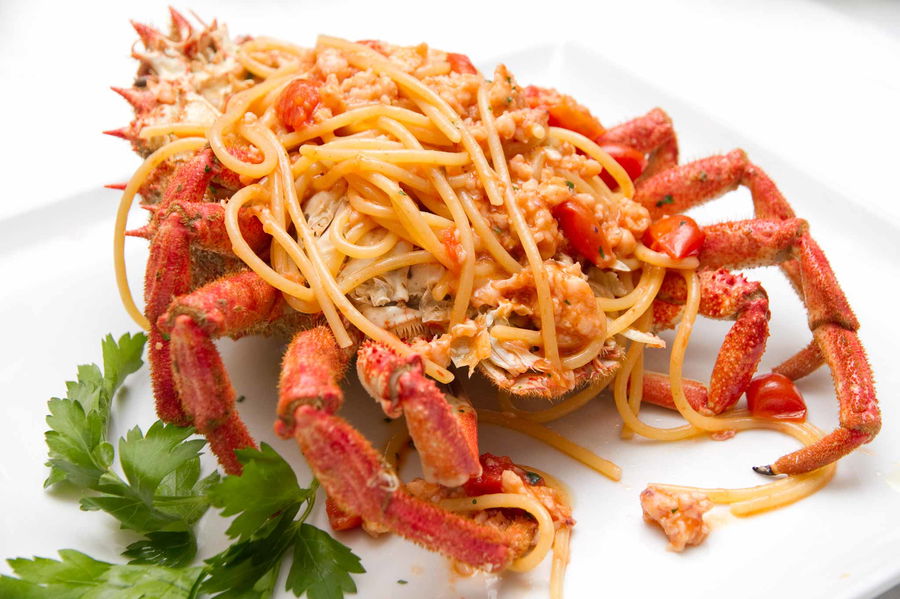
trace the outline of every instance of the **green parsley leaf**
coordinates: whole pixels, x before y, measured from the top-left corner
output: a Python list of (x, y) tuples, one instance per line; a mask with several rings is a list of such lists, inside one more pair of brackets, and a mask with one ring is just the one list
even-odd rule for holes
[(311, 525), (303, 523), (300, 527), (294, 549), (294, 559), (287, 578), (286, 588), (293, 591), (298, 596), (306, 591), (308, 599), (340, 599), (346, 593), (356, 593), (356, 586), (349, 573), (365, 573), (358, 557), (348, 548), (323, 531)]
[[(131, 429), (119, 444), (120, 460), (127, 482), (111, 471), (104, 473), (93, 488), (100, 495), (81, 498), (81, 505), (84, 510), (103, 510), (119, 520), (123, 528), (145, 533), (163, 530), (174, 531), (189, 531), (191, 527), (208, 509), (209, 503), (206, 493), (211, 484), (218, 481), (218, 473), (199, 481), (199, 453), (206, 442), (200, 439), (186, 440), (192, 433), (193, 429), (164, 424), (157, 420), (144, 436), (138, 427)], [(195, 546), (193, 539), (181, 546)]]
[(567, 180), (565, 181), (567, 188), (568, 186), (569, 190), (574, 190), (575, 186), (575, 184), (571, 181)]
[[(256, 597), (253, 591), (258, 588), (262, 580), (274, 575), (276, 579), (283, 555), (294, 542), (297, 525), (293, 520), (299, 508), (299, 503), (272, 520), (272, 525), (267, 527), (265, 535), (254, 535), (251, 539), (234, 544), (224, 551), (206, 560), (209, 576), (202, 584), (202, 591), (208, 593), (220, 593), (214, 596), (218, 599), (237, 597)], [(257, 595), (262, 598), (268, 595)]]
[[(313, 599), (340, 599), (357, 588), (349, 574), (365, 572), (357, 556), (325, 532), (304, 523), (315, 502), (318, 483), (314, 478), (309, 488), (301, 488), (289, 464), (268, 445), (236, 452), (244, 467), (243, 475), (222, 478), (215, 472), (201, 479), (200, 453), (206, 441), (192, 438), (193, 429), (156, 422), (144, 434), (138, 426), (131, 429), (117, 444), (122, 476), (111, 469), (117, 453), (106, 437), (112, 399), (128, 375), (140, 368), (145, 336), (123, 335), (117, 342), (109, 335), (103, 341), (103, 371), (96, 365), (79, 366), (77, 381), (67, 383), (67, 397), (50, 399), (47, 440), (51, 472), (45, 485), (66, 481), (83, 492), (80, 502), (84, 510), (104, 510), (120, 521), (121, 527), (143, 533), (143, 538), (130, 544), (122, 554), (132, 561), (126, 566), (101, 562), (75, 550), (60, 550), (60, 560), (42, 558), (9, 560), (17, 577), (0, 575), (0, 597), (83, 599), (125, 598), (196, 599), (201, 593), (214, 594), (216, 599), (269, 599), (274, 592), (283, 556), (293, 546), (295, 557), (286, 586)], [(236, 515), (227, 533), (238, 540), (226, 550), (206, 560), (205, 567), (189, 567), (198, 550), (193, 526), (212, 504), (222, 508), (222, 516)]]
[(150, 597), (157, 599), (187, 599), (195, 596), (194, 588), (203, 571), (200, 567), (175, 569), (157, 566), (138, 565), (116, 565), (94, 559), (80, 552), (70, 549), (59, 551), (61, 561), (45, 558), (26, 559), (22, 558), (7, 560), (19, 579), (7, 576), (0, 577), (0, 596), (26, 599), (37, 598), (72, 599), (79, 598), (104, 599), (114, 597), (118, 599), (142, 599)]
[(170, 567), (180, 567), (188, 565), (196, 555), (197, 549), (196, 537), (190, 531), (155, 531), (147, 534), (145, 539), (129, 544), (122, 555), (130, 559), (129, 564), (153, 564)]
[(141, 357), (146, 338), (144, 334), (124, 334), (116, 342), (110, 334), (101, 343), (104, 367), (103, 374), (97, 365), (82, 365), (77, 368), (77, 380), (66, 383), (67, 395), (65, 399), (53, 398), (48, 404), (50, 415), (46, 420), (51, 429), (44, 434), (49, 450), (49, 458), (47, 465), (52, 469), (44, 487), (66, 480), (80, 487), (92, 487), (112, 462), (112, 447), (105, 442), (111, 399), (127, 376), (141, 367), (142, 363)]
[(237, 458), (244, 466), (242, 475), (227, 477), (209, 490), (209, 498), (213, 505), (222, 509), (221, 516), (238, 515), (227, 530), (228, 537), (246, 540), (251, 536), (268, 520), (275, 514), (305, 501), (310, 496), (310, 490), (300, 488), (292, 468), (271, 446), (263, 443), (260, 449), (245, 449), (236, 451)]
[(125, 334), (116, 342), (110, 334), (102, 342), (102, 350), (104, 366), (104, 383), (107, 397), (111, 399), (117, 389), (124, 381), (127, 376), (139, 370), (143, 363), (141, 358), (146, 338), (145, 334), (141, 333), (136, 335)]

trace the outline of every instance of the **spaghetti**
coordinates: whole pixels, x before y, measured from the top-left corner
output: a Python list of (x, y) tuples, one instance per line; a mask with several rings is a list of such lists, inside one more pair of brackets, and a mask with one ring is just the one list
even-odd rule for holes
[[(132, 202), (159, 166), (209, 145), (220, 163), (240, 178), (240, 188), (224, 201), (224, 225), (236, 257), (284, 296), (292, 311), (323, 315), (341, 348), (353, 345), (360, 336), (381, 342), (403, 356), (421, 358), (427, 374), (445, 384), (455, 379), (449, 367), (477, 366), (505, 391), (500, 396), (501, 411), (479, 410), (480, 421), (532, 435), (615, 481), (622, 469), (543, 425), (580, 409), (611, 384), (625, 439), (633, 434), (662, 441), (754, 428), (777, 429), (808, 445), (822, 436), (813, 426), (759, 420), (741, 411), (715, 418), (698, 413), (686, 400), (680, 371), (700, 300), (696, 258), (675, 259), (638, 243), (650, 222), (647, 210), (632, 200), (635, 187), (626, 170), (592, 139), (574, 130), (550, 125), (546, 109), (530, 104), (510, 73), (501, 65), (490, 82), (472, 69), (457, 70), (447, 54), (434, 50), (356, 43), (322, 35), (313, 51), (263, 37), (239, 45), (235, 63), (244, 85), (211, 111), (211, 119), (145, 123), (137, 137), (163, 144), (149, 155), (125, 188), (116, 220), (115, 261), (118, 285), (126, 309), (143, 329), (152, 326), (133, 301), (123, 266), (125, 225)], [(669, 374), (674, 403), (687, 424), (666, 430), (640, 421), (644, 348), (662, 344), (651, 332), (652, 305), (668, 272), (683, 276), (688, 295), (671, 353)], [(444, 499), (442, 506), (453, 511), (513, 509), (526, 511), (537, 525), (531, 549), (512, 563), (512, 570), (531, 570), (553, 549), (551, 594), (561, 598), (563, 572), (568, 561), (570, 526), (554, 521), (547, 507), (528, 493), (505, 492)], [(749, 489), (698, 489), (656, 484), (672, 492), (700, 491), (740, 516), (784, 505), (816, 491), (833, 476), (834, 466)], [(602, 242), (598, 256), (590, 256), (559, 229), (557, 213), (563, 209), (589, 215)], [(272, 240), (268, 256), (256, 252), (243, 234), (239, 217), (248, 212), (257, 217)], [(573, 393), (549, 409), (531, 412), (515, 407), (514, 395), (562, 396)], [(409, 438), (399, 432), (388, 445), (387, 458), (394, 466)], [(567, 492), (553, 484), (566, 505)]]

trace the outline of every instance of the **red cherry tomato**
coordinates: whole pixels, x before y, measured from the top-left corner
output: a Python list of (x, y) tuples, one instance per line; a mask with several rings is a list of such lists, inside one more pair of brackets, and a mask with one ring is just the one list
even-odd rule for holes
[(527, 86), (523, 91), (526, 102), (530, 107), (549, 111), (548, 123), (552, 126), (556, 126), (574, 131), (594, 140), (603, 135), (606, 131), (598, 119), (593, 116), (587, 108), (577, 102), (570, 96), (560, 93), (555, 90), (533, 86)]
[(782, 374), (771, 373), (756, 377), (751, 381), (746, 390), (749, 409), (754, 416), (771, 419), (805, 422), (807, 410), (802, 395), (790, 379)]
[[(632, 147), (614, 144), (600, 146), (605, 151), (622, 166), (632, 181), (641, 175), (646, 166), (647, 161), (645, 155)], [(608, 171), (604, 170), (600, 175), (601, 179), (609, 186), (611, 190), (616, 190), (619, 185)]]
[(482, 468), (482, 476), (470, 478), (462, 487), (469, 497), (502, 492), (502, 473), (507, 470), (513, 470), (526, 484), (543, 486), (544, 482), (538, 474), (525, 471), (513, 463), (509, 457), (503, 456), (496, 456), (489, 453), (485, 453), (480, 456)]
[(598, 266), (605, 266), (612, 263), (614, 256), (610, 245), (597, 219), (591, 210), (575, 200), (566, 200), (555, 207), (552, 212), (572, 247), (583, 256)]
[(477, 70), (466, 55), (455, 53), (447, 53), (447, 60), (451, 67), (451, 71), (462, 74), (477, 74)]
[(693, 219), (684, 215), (672, 215), (660, 219), (652, 223), (644, 235), (643, 240), (644, 244), (651, 249), (658, 252), (663, 252), (675, 259), (679, 259), (698, 255), (705, 239), (705, 233)]
[(320, 101), (319, 90), (321, 83), (317, 81), (305, 79), (296, 79), (287, 86), (279, 97), (276, 106), (276, 114), (283, 124), (294, 131), (300, 129), (309, 123), (315, 110), (318, 106)]

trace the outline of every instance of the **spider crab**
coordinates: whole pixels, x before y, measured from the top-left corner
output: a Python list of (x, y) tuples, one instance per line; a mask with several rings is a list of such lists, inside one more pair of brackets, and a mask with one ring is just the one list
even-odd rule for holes
[[(276, 431), (284, 438), (294, 438), (327, 492), (332, 523), (343, 528), (360, 519), (372, 528), (390, 530), (463, 562), (491, 570), (503, 569), (516, 557), (506, 531), (445, 511), (407, 491), (371, 444), (337, 414), (344, 397), (339, 385), (355, 348), (339, 348), (330, 330), (315, 318), (292, 311), (278, 291), (233, 257), (221, 203), (246, 183), (220, 164), (209, 148), (160, 166), (140, 190), (151, 215), (149, 225), (130, 233), (151, 241), (145, 280), (145, 315), (151, 324), (149, 354), (158, 415), (165, 421), (193, 425), (205, 436), (227, 472), (241, 472), (233, 450), (255, 444), (235, 409), (235, 392), (213, 341), (216, 337), (295, 332), (285, 352), (280, 377)], [(530, 107), (548, 113), (551, 122), (584, 134), (602, 144), (622, 144), (650, 159), (636, 183), (636, 198), (654, 218), (681, 212), (743, 184), (751, 190), (757, 217), (753, 220), (708, 226), (700, 257), (704, 316), (735, 319), (719, 354), (709, 390), (698, 383), (689, 384), (689, 399), (700, 410), (718, 414), (736, 403), (757, 367), (768, 335), (768, 299), (760, 286), (724, 269), (779, 263), (807, 306), (813, 342), (777, 369), (792, 378), (804, 376), (826, 361), (831, 366), (841, 407), (841, 427), (817, 444), (785, 456), (763, 471), (771, 473), (803, 473), (835, 460), (876, 435), (880, 422), (869, 368), (855, 331), (859, 326), (823, 254), (769, 178), (739, 151), (678, 166), (676, 137), (669, 118), (659, 109), (607, 131), (571, 98), (541, 88), (528, 88)], [(139, 153), (148, 155), (160, 142), (138, 136), (145, 125), (208, 119), (224, 104), (225, 90), (236, 91), (246, 84), (226, 30), (214, 22), (198, 31), (174, 10), (172, 32), (169, 36), (145, 25), (134, 24), (146, 51), (133, 53), (142, 62), (134, 88), (116, 90), (134, 106), (136, 118), (129, 126), (107, 133), (128, 139)], [(446, 392), (426, 376), (419, 356), (403, 357), (378, 342), (361, 341), (355, 354), (360, 381), (391, 419), (404, 415), (429, 482), (455, 488), (483, 474), (476, 433), (476, 414), (466, 400)], [(653, 311), (657, 327), (672, 326), (686, 293), (678, 277), (667, 277)], [(251, 211), (240, 214), (241, 233), (258, 255), (266, 258), (271, 240)], [(616, 370), (616, 346), (608, 354), (575, 372), (570, 388)], [(551, 394), (539, 376), (518, 388), (494, 369), (486, 374), (514, 392)], [(665, 379), (647, 377), (645, 399), (661, 405), (672, 405)], [(456, 72), (474, 73), (468, 59), (447, 55)], [(253, 147), (236, 147), (231, 150), (253, 159)]]

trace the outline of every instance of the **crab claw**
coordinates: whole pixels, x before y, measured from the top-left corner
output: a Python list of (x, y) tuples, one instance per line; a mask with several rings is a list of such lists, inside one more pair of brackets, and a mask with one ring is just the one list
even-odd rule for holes
[(340, 418), (308, 405), (299, 405), (293, 415), (295, 440), (332, 500), (344, 513), (357, 514), (369, 525), (390, 530), (427, 548), (439, 551), (459, 561), (493, 571), (501, 570), (509, 564), (513, 557), (508, 540), (499, 530), (481, 525), (474, 521), (443, 510), (432, 504), (413, 497), (403, 489), (396, 475), (384, 463), (377, 451), (346, 422)]
[[(734, 324), (727, 334), (718, 355), (711, 378), (707, 404), (699, 410), (708, 414), (718, 414), (731, 407), (737, 402), (754, 374), (763, 354), (768, 336), (768, 299), (761, 285), (724, 269), (699, 271), (701, 290), (700, 314), (717, 319), (734, 319)], [(680, 312), (679, 304), (683, 303), (687, 293), (681, 276), (667, 275), (659, 294), (659, 306), (653, 307), (657, 327), (672, 327)], [(659, 381), (652, 388), (652, 394), (647, 400), (662, 405), (666, 405), (667, 382)]]
[(424, 375), (421, 359), (417, 356), (404, 358), (382, 344), (366, 341), (359, 350), (357, 365), (359, 379), (366, 390), (379, 402), (387, 416), (394, 419), (404, 413), (410, 434), (420, 454), (426, 480), (448, 486), (458, 486), (481, 472), (477, 442), (477, 415), (467, 400), (442, 393), (434, 382)]

